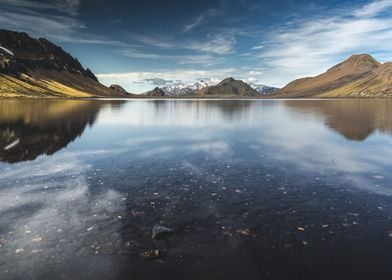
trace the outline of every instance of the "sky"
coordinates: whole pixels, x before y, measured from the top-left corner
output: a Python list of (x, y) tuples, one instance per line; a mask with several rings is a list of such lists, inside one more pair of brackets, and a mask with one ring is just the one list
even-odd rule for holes
[(61, 46), (94, 72), (103, 84), (120, 84), (130, 92), (141, 93), (157, 86), (161, 87), (179, 82), (191, 82), (202, 80), (214, 84), (227, 77), (233, 77), (255, 85), (262, 84), (281, 87), (296, 78), (317, 75), (353, 54), (369, 53), (381, 62), (392, 61), (392, 0), (360, 1), (334, 0), (301, 1), (287, 0), (258, 1), (254, 0), (168, 0), (164, 1), (138, 0), (0, 0), (0, 28), (26, 32), (35, 37), (44, 37)]

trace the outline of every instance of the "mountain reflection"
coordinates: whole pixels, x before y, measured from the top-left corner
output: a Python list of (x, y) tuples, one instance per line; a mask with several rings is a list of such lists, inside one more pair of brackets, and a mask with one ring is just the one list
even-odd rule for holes
[(158, 114), (163, 114), (167, 112), (174, 111), (174, 112), (179, 111), (194, 111), (198, 115), (209, 115), (209, 114), (217, 111), (222, 112), (225, 118), (231, 117), (235, 117), (239, 113), (244, 112), (248, 112), (250, 107), (254, 104), (248, 100), (197, 100), (197, 102), (190, 100), (173, 100), (169, 102), (162, 100), (154, 100), (153, 103)]
[[(301, 122), (301, 118), (322, 122), (327, 127), (339, 133), (349, 140), (362, 141), (366, 139), (373, 133), (377, 131), (388, 134), (392, 134), (392, 100), (383, 100), (357, 99), (355, 100), (287, 100), (283, 101), (265, 100), (254, 101), (246, 100), (168, 100), (131, 101), (57, 100), (0, 100), (0, 161), (10, 163), (33, 160), (42, 155), (51, 155), (65, 147), (71, 142), (82, 135), (86, 127), (93, 125), (101, 109), (105, 107), (109, 109), (102, 112), (100, 119), (101, 123), (113, 125), (156, 126), (165, 127), (170, 126), (197, 127), (218, 127), (222, 125), (236, 125), (240, 128), (246, 126), (264, 126), (270, 123), (281, 123), (276, 126), (286, 125), (291, 119), (297, 122)], [(288, 120), (282, 112), (287, 109), (295, 113)]]
[(36, 158), (41, 155), (51, 155), (65, 147), (76, 138), (81, 135), (87, 126), (93, 125), (101, 108), (105, 103), (99, 101), (51, 100), (0, 100), (0, 161), (12, 163), (37, 159)]
[(361, 141), (365, 140), (373, 133), (377, 131), (389, 134), (392, 134), (392, 125), (390, 121), (392, 118), (392, 100), (380, 99), (360, 99), (356, 100), (289, 100), (284, 102), (286, 106), (302, 114), (310, 113), (311, 114), (323, 118), (325, 125), (342, 135), (348, 140)]

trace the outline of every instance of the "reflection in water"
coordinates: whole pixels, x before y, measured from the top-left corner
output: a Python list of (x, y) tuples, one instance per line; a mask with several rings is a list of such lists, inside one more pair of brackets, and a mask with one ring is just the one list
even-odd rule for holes
[(324, 123), (329, 127), (343, 135), (346, 139), (360, 141), (364, 140), (375, 131), (383, 132), (391, 134), (392, 132), (392, 100), (388, 99), (358, 99), (354, 100), (291, 100), (285, 101), (285, 105), (296, 110), (300, 113), (311, 113), (315, 115), (318, 115), (324, 119)]
[(40, 155), (50, 155), (65, 147), (77, 137), (81, 135), (86, 127), (93, 124), (100, 110), (104, 103), (100, 102), (82, 101), (61, 101), (39, 100), (27, 100), (22, 102), (18, 100), (0, 100), (0, 161), (12, 163), (28, 160), (34, 160)]
[(199, 100), (198, 102), (194, 102), (190, 101), (188, 102), (180, 100), (175, 100), (171, 102), (168, 102), (160, 100), (154, 100), (153, 103), (156, 109), (155, 112), (161, 115), (165, 115), (169, 112), (175, 113), (179, 110), (190, 111), (194, 111), (200, 116), (208, 116), (217, 111), (223, 113), (226, 118), (235, 118), (237, 114), (244, 112), (249, 114), (249, 111), (248, 111), (252, 104), (250, 102), (243, 100), (239, 100), (235, 102), (218, 100)]
[[(136, 100), (120, 104), (95, 101), (11, 101), (0, 106), (2, 136), (0, 172), (0, 279), (239, 279), (320, 280), (341, 279), (389, 279), (392, 272), (390, 265), (392, 257), (392, 174), (391, 118), (392, 106), (387, 100), (311, 101), (273, 101), (269, 100), (247, 101)], [(155, 224), (162, 224), (175, 230), (169, 237), (157, 240), (151, 238), (151, 231)], [(161, 255), (158, 260), (145, 260), (142, 252), (159, 249)], [(35, 156), (20, 156), (19, 149)], [(52, 154), (45, 157), (36, 157), (40, 154)], [(84, 128), (93, 123), (90, 130)]]

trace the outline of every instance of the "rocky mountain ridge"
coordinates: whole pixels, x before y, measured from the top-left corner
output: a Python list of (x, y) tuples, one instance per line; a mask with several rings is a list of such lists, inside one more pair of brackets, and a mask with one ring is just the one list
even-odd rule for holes
[(225, 79), (216, 85), (212, 86), (206, 87), (196, 92), (195, 95), (202, 96), (257, 96), (260, 94), (249, 85), (241, 80), (237, 80), (231, 77)]
[(152, 90), (145, 93), (142, 95), (153, 97), (165, 97), (166, 95), (165, 93), (161, 88), (157, 87)]
[(88, 97), (96, 96), (111, 97), (117, 95), (113, 91), (99, 83), (97, 78), (90, 69), (85, 69), (78, 60), (66, 52), (60, 47), (43, 38), (35, 39), (22, 32), (16, 32), (0, 29), (0, 96), (7, 97)]
[(350, 57), (344, 61), (332, 67), (322, 74), (315, 77), (304, 78), (295, 80), (291, 82), (277, 92), (274, 96), (279, 97), (385, 97), (392, 96), (392, 63), (389, 62), (382, 64), (376, 60), (371, 56), (367, 54), (359, 54)]

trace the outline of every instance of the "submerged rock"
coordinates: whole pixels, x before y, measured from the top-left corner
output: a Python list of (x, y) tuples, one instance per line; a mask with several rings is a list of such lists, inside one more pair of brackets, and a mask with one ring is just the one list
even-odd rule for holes
[(147, 259), (158, 259), (161, 255), (161, 253), (159, 249), (156, 249), (152, 250), (146, 251), (141, 254), (141, 256)]
[(241, 235), (248, 236), (252, 233), (251, 232), (249, 228), (240, 228), (242, 229), (237, 229), (236, 232)]
[(173, 229), (160, 225), (154, 225), (153, 229), (152, 230), (152, 239), (158, 239), (166, 237), (168, 235), (173, 232)]

